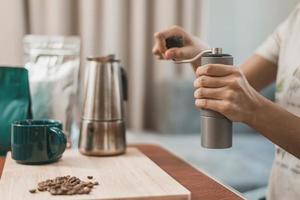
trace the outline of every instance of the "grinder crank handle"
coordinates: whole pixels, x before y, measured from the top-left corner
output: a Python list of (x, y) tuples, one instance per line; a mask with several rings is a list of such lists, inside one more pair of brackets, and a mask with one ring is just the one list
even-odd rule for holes
[[(173, 59), (174, 63), (177, 64), (187, 63), (191, 63), (197, 60), (201, 57), (206, 53), (218, 54), (222, 54), (222, 48), (213, 48), (209, 49), (206, 49), (201, 51), (193, 57), (192, 58), (183, 60), (177, 61)], [(183, 43), (183, 38), (179, 36), (174, 36), (166, 39), (166, 45), (167, 49), (173, 48), (175, 47), (179, 48), (184, 46)]]

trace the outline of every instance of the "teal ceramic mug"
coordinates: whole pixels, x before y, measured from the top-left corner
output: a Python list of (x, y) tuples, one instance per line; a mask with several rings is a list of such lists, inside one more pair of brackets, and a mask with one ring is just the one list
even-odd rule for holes
[(11, 146), (12, 158), (19, 163), (26, 164), (41, 164), (48, 163), (56, 161), (60, 159), (66, 147), (66, 139), (65, 135), (62, 130), (62, 125), (59, 121), (51, 120), (31, 120), (27, 120), (17, 121), (12, 123), (11, 138)]

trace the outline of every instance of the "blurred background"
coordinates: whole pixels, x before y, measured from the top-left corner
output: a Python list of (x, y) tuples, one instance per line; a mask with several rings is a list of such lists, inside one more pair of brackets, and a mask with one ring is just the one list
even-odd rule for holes
[[(159, 61), (154, 58), (151, 53), (153, 42), (153, 33), (175, 24), (183, 27), (189, 32), (199, 37), (213, 47), (222, 47), (226, 52), (234, 56), (236, 66), (253, 53), (260, 44), (288, 14), (299, 1), (295, 0), (229, 0), (225, 1), (211, 0), (100, 0), (12, 0), (8, 1), (0, 0), (0, 65), (23, 66), (23, 37), (27, 34), (52, 35), (80, 35), (81, 43), (80, 85), (84, 76), (85, 57), (92, 55), (99, 55), (116, 54), (126, 69), (129, 77), (129, 100), (127, 104), (127, 114), (128, 138), (129, 142), (141, 142), (158, 143), (171, 150), (196, 167), (203, 169), (218, 179), (253, 198), (253, 190), (258, 189), (264, 192), (268, 177), (273, 157), (274, 146), (254, 130), (242, 124), (235, 124), (234, 147), (227, 150), (208, 150), (200, 148), (199, 117), (199, 112), (194, 106), (192, 82), (194, 78), (192, 69), (187, 65), (175, 65), (167, 61)], [(273, 100), (274, 87), (271, 85), (263, 91), (264, 95)]]

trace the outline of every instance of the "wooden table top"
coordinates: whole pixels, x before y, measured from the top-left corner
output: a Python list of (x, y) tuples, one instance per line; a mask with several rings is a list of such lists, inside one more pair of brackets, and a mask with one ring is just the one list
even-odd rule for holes
[[(177, 157), (163, 148), (157, 145), (141, 144), (129, 145), (135, 147), (136, 147), (146, 155), (154, 162), (176, 180), (185, 187), (191, 192), (192, 196), (191, 200), (239, 200), (244, 199), (241, 195), (229, 188), (219, 183), (211, 177), (196, 169), (181, 159)], [(5, 161), (5, 157), (0, 157), (0, 178), (2, 173)]]

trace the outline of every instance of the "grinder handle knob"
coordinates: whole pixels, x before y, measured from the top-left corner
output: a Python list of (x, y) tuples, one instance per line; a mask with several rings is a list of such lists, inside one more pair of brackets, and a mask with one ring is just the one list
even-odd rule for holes
[(184, 46), (183, 37), (179, 36), (174, 36), (170, 37), (165, 40), (166, 42), (166, 48), (168, 49), (173, 48), (175, 47), (180, 48)]

